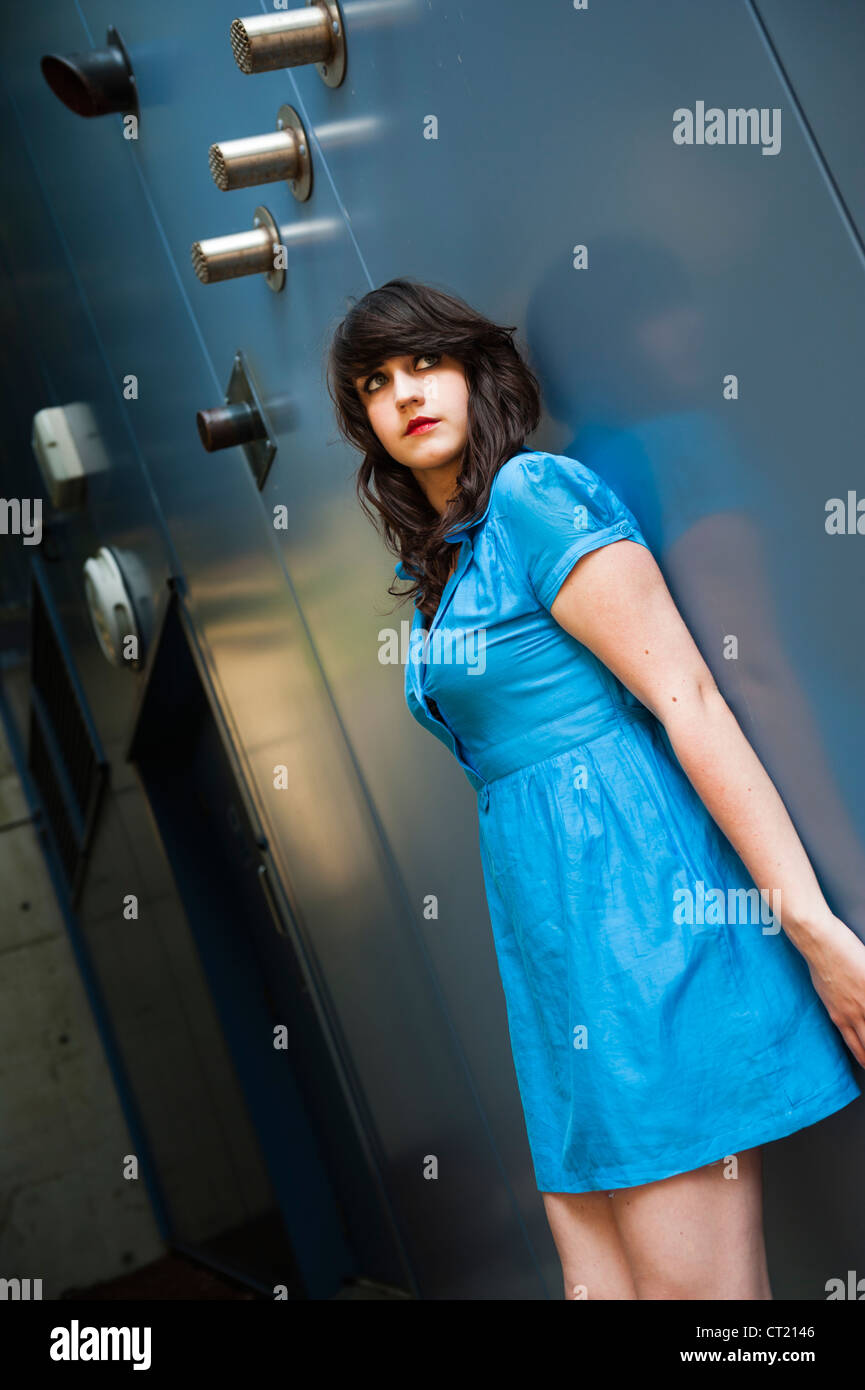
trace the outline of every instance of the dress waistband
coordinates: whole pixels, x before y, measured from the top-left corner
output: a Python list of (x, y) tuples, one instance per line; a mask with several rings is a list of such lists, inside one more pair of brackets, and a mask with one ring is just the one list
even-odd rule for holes
[[(570, 712), (560, 719), (530, 730), (487, 751), (476, 765), (477, 777), (471, 779), (479, 793), (483, 793), (489, 784), (522, 769), (591, 742), (607, 733), (636, 722), (651, 723), (656, 721), (656, 716), (645, 706), (610, 705), (607, 709), (601, 710), (592, 718), (587, 719), (584, 713)], [(523, 756), (530, 750), (531, 757)]]

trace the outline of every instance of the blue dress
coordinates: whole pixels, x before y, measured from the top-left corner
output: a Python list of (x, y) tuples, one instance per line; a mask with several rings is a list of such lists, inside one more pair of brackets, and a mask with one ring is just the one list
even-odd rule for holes
[(477, 793), (481, 862), (515, 1068), (538, 1190), (573, 1192), (634, 1186), (693, 1169), (815, 1123), (861, 1095), (851, 1054), (811, 983), (808, 968), (684, 773), (662, 724), (592, 652), (563, 629), (549, 612), (561, 584), (582, 554), (624, 538), (647, 546), (632, 513), (594, 471), (570, 457), (526, 451), (506, 461), (495, 477), (485, 513), (447, 536), (462, 545), (432, 624), (415, 608), (406, 667), (406, 699), (413, 716), (451, 750)]

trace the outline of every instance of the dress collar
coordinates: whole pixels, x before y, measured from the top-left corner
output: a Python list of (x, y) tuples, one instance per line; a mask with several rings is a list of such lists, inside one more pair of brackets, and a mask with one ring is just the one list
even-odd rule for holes
[[(489, 512), (492, 500), (492, 493), (495, 483), (494, 479), (485, 509), (479, 516), (460, 526), (452, 528), (445, 534), (444, 539), (449, 542), (461, 541), (469, 536), (470, 532), (484, 520)], [(394, 568), (397, 577), (406, 580), (410, 580), (415, 577), (405, 569), (402, 561), (398, 561)]]
[(491, 505), (493, 488), (495, 484), (495, 479), (493, 479), (493, 483), (490, 489), (490, 494), (484, 511), (477, 517), (457, 528), (451, 528), (445, 535), (444, 539), (450, 541), (461, 540), (468, 536), (469, 532), (486, 518)]
[[(467, 537), (471, 531), (485, 519), (489, 511), (497, 481), (502, 471), (504, 464), (498, 469), (492, 480), (488, 500), (483, 512), (479, 516), (456, 528), (452, 528), (445, 534), (444, 539), (450, 542), (455, 541), (461, 541)], [(394, 567), (397, 577), (406, 580), (413, 580), (417, 577), (407, 571), (400, 560)], [(513, 456), (514, 458), (528, 456), (536, 452), (531, 450), (525, 450)]]

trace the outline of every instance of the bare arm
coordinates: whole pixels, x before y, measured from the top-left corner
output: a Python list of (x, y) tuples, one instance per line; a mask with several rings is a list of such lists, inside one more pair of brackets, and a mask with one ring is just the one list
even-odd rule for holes
[(804, 848), (778, 792), (728, 706), (675, 605), (659, 567), (648, 549), (623, 539), (586, 554), (572, 569), (551, 607), (552, 616), (596, 655), (663, 724), (680, 764), (708, 810), (740, 856), (759, 890), (780, 890), (780, 920), (785, 933), (808, 961), (811, 977), (832, 1018), (859, 1062), (865, 1067), (865, 944), (830, 911)]

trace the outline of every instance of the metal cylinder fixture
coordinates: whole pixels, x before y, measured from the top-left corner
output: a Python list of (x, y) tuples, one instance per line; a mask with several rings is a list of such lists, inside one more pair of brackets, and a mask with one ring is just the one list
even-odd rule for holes
[(196, 417), (197, 428), (204, 448), (209, 452), (236, 446), (267, 437), (267, 431), (256, 409), (246, 401), (198, 411)]
[(132, 64), (122, 38), (114, 26), (108, 26), (105, 47), (88, 51), (62, 55), (52, 54), (43, 56), (40, 63), (42, 74), (54, 94), (74, 113), (89, 118), (115, 113), (139, 115), (138, 95)]
[(243, 351), (239, 348), (235, 353), (229, 382), (222, 404), (196, 412), (196, 423), (202, 446), (209, 452), (236, 447), (241, 448), (259, 489), (263, 487), (277, 449), (275, 429), (259, 393)]
[(343, 18), (337, 0), (308, 0), (307, 6), (276, 14), (251, 16), (233, 20), (230, 29), (230, 41), (236, 64), (243, 73), (250, 74), (315, 63), (322, 78), (328, 86), (338, 86), (344, 79), (346, 67), (346, 53)]
[(285, 279), (285, 269), (274, 267), (275, 251), (282, 244), (279, 227), (266, 207), (258, 207), (255, 211), (253, 230), (195, 242), (190, 249), (195, 272), (201, 283), (208, 284), (254, 274), (265, 274), (270, 289), (277, 291), (282, 290)]
[(291, 106), (283, 105), (278, 112), (275, 132), (210, 145), (209, 166), (214, 182), (224, 191), (287, 180), (294, 196), (301, 202), (309, 198), (312, 185), (312, 167), (308, 141), (301, 119)]

